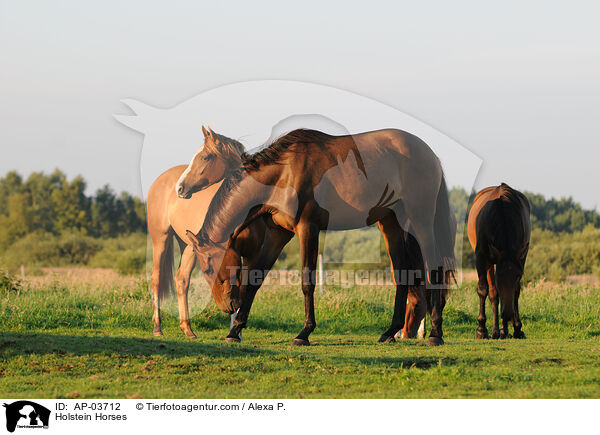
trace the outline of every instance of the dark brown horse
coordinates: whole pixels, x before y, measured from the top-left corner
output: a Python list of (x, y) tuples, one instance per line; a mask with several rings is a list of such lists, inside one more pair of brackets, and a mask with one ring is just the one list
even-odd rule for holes
[[(237, 311), (236, 319), (246, 319), (233, 324), (226, 341), (235, 342), (241, 341), (241, 331), (245, 326), (252, 303), (259, 288), (284, 247), (295, 234), (275, 225), (271, 218), (263, 215), (261, 220), (265, 223), (257, 224), (255, 220), (235, 238), (231, 239), (221, 261), (218, 251), (213, 251), (209, 248), (197, 249), (196, 255), (208, 269), (207, 276), (212, 275), (214, 280), (212, 291), (215, 299), (219, 298), (219, 306), (227, 306), (230, 314), (234, 308), (228, 307), (223, 299), (223, 295), (230, 293), (232, 285), (240, 288), (240, 294), (248, 300), (247, 311)], [(406, 283), (408, 293), (404, 326), (396, 335), (402, 338), (425, 338), (425, 317), (428, 312), (431, 316), (431, 290), (426, 288), (419, 280), (413, 283)], [(418, 271), (422, 276), (424, 269), (420, 249), (415, 239), (409, 233), (405, 233), (399, 250), (402, 254), (403, 271), (391, 271), (400, 275), (405, 271)], [(187, 233), (194, 246), (199, 246), (196, 237), (191, 231)], [(241, 277), (242, 258), (247, 270), (246, 277)], [(442, 290), (442, 308), (445, 304), (447, 291)], [(220, 263), (219, 271), (215, 275), (213, 271), (214, 265)], [(386, 342), (393, 342), (395, 337), (390, 337)], [(248, 229), (252, 229), (252, 233), (248, 233)]]
[[(439, 160), (422, 140), (406, 132), (389, 129), (348, 136), (332, 136), (313, 130), (295, 130), (254, 155), (244, 158), (241, 168), (225, 179), (210, 207), (201, 231), (193, 239), (197, 252), (236, 237), (254, 218), (270, 214), (274, 224), (298, 236), (300, 240), (302, 263), (302, 288), (305, 298), (305, 326), (293, 342), (297, 345), (309, 345), (308, 337), (315, 327), (314, 302), (315, 271), (320, 230), (342, 230), (360, 228), (376, 222), (382, 232), (391, 260), (396, 286), (394, 314), (391, 327), (380, 337), (380, 341), (390, 341), (404, 325), (408, 286), (398, 280), (397, 273), (402, 268), (404, 228), (411, 228), (423, 254), (426, 283), (431, 286), (431, 329), (429, 345), (442, 344), (442, 300), (439, 289), (448, 284), (449, 274), (454, 265), (454, 218), (449, 205), (447, 189)], [(233, 309), (240, 308), (233, 330), (244, 328), (254, 295), (247, 292), (243, 294), (235, 283), (230, 282), (224, 292)], [(197, 184), (205, 183), (200, 176)]]
[[(525, 338), (519, 313), (518, 303), (521, 287), (520, 281), (523, 274), (530, 238), (530, 206), (526, 196), (503, 183), (499, 186), (489, 187), (481, 191), (476, 195), (468, 217), (468, 237), (476, 256), (476, 265), (478, 276), (478, 293), (480, 300), (480, 308), (476, 338), (489, 338), (486, 326), (485, 301), (489, 293), (493, 314), (492, 338), (509, 338), (508, 323), (514, 322), (514, 338)], [(504, 326), (500, 332), (498, 316), (498, 304), (500, 300), (502, 307), (501, 313)]]

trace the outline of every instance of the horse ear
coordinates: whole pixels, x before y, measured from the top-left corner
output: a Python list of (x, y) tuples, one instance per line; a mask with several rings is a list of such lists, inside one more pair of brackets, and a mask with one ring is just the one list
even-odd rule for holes
[(200, 246), (200, 243), (196, 236), (192, 231), (188, 230), (186, 230), (186, 235), (188, 238), (188, 239), (192, 244), (194, 248), (195, 249)]
[(211, 139), (214, 139), (214, 134), (211, 128), (210, 127), (209, 125), (208, 127), (209, 135)]
[(202, 127), (202, 131), (205, 139), (209, 136), (209, 133), (203, 125)]

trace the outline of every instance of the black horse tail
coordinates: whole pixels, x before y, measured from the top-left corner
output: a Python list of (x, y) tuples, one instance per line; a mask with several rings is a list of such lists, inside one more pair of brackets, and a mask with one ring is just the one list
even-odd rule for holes
[(436, 201), (436, 210), (434, 220), (434, 234), (436, 242), (436, 248), (443, 263), (443, 270), (444, 284), (450, 284), (452, 279), (456, 283), (455, 274), (456, 266), (454, 250), (457, 227), (456, 217), (450, 205), (447, 187), (444, 175), (442, 173), (442, 178)]

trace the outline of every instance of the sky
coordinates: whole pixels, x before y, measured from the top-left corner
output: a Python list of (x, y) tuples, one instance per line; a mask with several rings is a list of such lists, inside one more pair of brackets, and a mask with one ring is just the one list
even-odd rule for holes
[(504, 181), (517, 188), (556, 197), (571, 196), (588, 208), (599, 208), (600, 111), (600, 28), (597, 24), (600, 6), (592, 2), (504, 2), (493, 5), (482, 2), (303, 2), (291, 5), (282, 2), (222, 3), (129, 1), (75, 2), (0, 1), (0, 175), (15, 169), (26, 176), (33, 171), (50, 171), (59, 167), (71, 177), (82, 173), (91, 192), (105, 184), (141, 196), (139, 165), (143, 136), (116, 121), (112, 115), (131, 113), (120, 101), (128, 97), (162, 108), (169, 108), (213, 88), (242, 81), (269, 79), (295, 80), (331, 86), (362, 95), (395, 108), (433, 127), (480, 157), (484, 161), (475, 184), (476, 189)]

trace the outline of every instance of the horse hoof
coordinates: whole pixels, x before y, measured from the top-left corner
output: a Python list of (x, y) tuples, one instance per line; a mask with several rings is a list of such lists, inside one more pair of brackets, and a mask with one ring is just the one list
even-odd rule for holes
[(241, 341), (242, 340), (238, 337), (226, 337), (226, 341), (230, 343), (240, 343)]
[(475, 338), (478, 339), (489, 339), (489, 334), (487, 330), (488, 329), (480, 329), (478, 328), (476, 332)]
[(292, 345), (297, 346), (309, 346), (310, 344), (308, 340), (301, 339), (297, 338), (295, 338), (292, 343)]
[(516, 331), (513, 337), (516, 339), (525, 339), (526, 337), (524, 332), (522, 331)]
[(378, 343), (393, 343), (396, 341), (394, 337), (392, 336), (388, 336), (384, 334), (378, 339)]
[(501, 338), (501, 335), (499, 331), (493, 331), (492, 333), (492, 337), (490, 338), (494, 339), (498, 339)]
[(440, 337), (430, 336), (427, 344), (429, 346), (439, 346), (444, 344), (444, 340)]
[(499, 339), (503, 340), (509, 338), (511, 338), (511, 335), (509, 334), (507, 334), (503, 332), (501, 332), (499, 336)]
[(164, 335), (162, 331), (163, 330), (156, 330), (154, 331), (153, 332), (153, 336), (162, 336)]
[(182, 327), (182, 331), (186, 337), (191, 338), (197, 338), (196, 334), (190, 329), (183, 329)]

